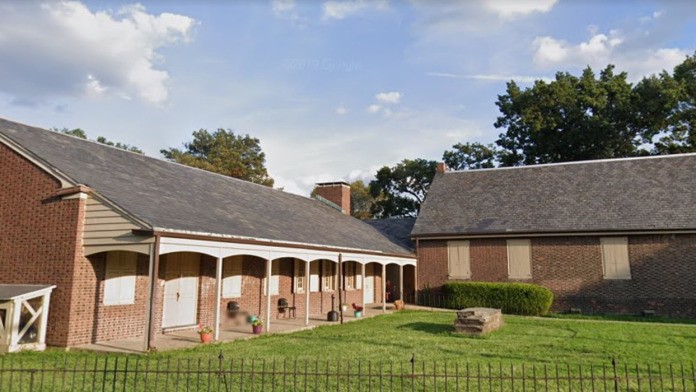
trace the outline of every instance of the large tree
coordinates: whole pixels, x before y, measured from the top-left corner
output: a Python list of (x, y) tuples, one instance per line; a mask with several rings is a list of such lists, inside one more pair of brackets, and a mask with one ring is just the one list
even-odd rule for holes
[(357, 180), (351, 183), (350, 182), (351, 205), (351, 216), (363, 220), (373, 218), (373, 207), (376, 201), (370, 192), (369, 186), (365, 184), (363, 180)]
[(491, 168), (495, 167), (498, 154), (497, 147), (493, 144), (489, 144), (485, 145), (480, 143), (458, 143), (453, 146), (451, 150), (446, 150), (443, 155), (443, 160), (448, 167), (454, 170), (472, 169)]
[[(110, 141), (102, 136), (100, 136), (95, 140), (99, 143), (122, 149), (124, 150), (141, 154), (144, 154), (142, 150), (135, 146), (119, 142), (114, 142)], [(54, 131), (77, 137), (83, 139), (88, 139), (87, 134), (83, 129), (77, 128), (72, 129), (64, 128), (59, 129), (57, 128), (53, 128)]]
[(265, 154), (261, 149), (259, 139), (252, 137), (247, 134), (236, 134), (231, 130), (221, 128), (212, 133), (204, 129), (193, 132), (193, 140), (184, 144), (184, 149), (171, 148), (160, 150), (166, 159), (186, 165), (272, 187), (275, 182), (269, 175), (265, 166)]
[(423, 159), (406, 159), (392, 167), (385, 166), (378, 170), (375, 180), (371, 181), (369, 185), (371, 195), (376, 199), (372, 210), (373, 216), (379, 218), (416, 216), (435, 174), (437, 162)]
[(626, 73), (614, 74), (614, 66), (608, 65), (597, 77), (590, 67), (586, 68), (580, 77), (559, 72), (552, 82), (536, 81), (533, 87), (523, 90), (513, 81), (507, 83), (507, 94), (500, 95), (496, 103), (501, 113), (494, 125), (507, 131), (495, 142), (502, 148), (500, 164), (508, 166), (631, 156), (638, 154), (644, 136), (634, 122), (633, 92)]

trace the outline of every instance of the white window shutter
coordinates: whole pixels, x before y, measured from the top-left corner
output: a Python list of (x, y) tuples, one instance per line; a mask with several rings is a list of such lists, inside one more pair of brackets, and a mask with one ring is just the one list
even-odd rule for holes
[(234, 257), (223, 262), (223, 298), (237, 298), (241, 297), (242, 287), (242, 258)]
[(272, 263), (271, 279), (271, 283), (270, 290), (271, 295), (278, 295), (279, 293), (279, 266), (280, 260), (274, 260)]
[(137, 264), (137, 254), (128, 252), (122, 252), (118, 251), (107, 253), (105, 269), (104, 296), (104, 305), (120, 305), (133, 304), (135, 299)]
[(310, 292), (317, 292), (319, 291), (320, 283), (319, 270), (320, 270), (319, 266), (320, 262), (315, 261), (315, 262), (310, 263)]

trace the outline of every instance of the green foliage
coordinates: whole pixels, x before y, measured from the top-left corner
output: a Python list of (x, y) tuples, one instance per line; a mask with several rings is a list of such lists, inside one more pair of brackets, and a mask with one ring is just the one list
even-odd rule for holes
[(370, 193), (369, 187), (361, 180), (356, 180), (350, 184), (351, 200), (351, 216), (363, 220), (372, 218), (372, 209), (375, 202), (375, 198)]
[(501, 164), (505, 166), (526, 165), (546, 163), (632, 156), (637, 155), (643, 138), (634, 123), (633, 96), (631, 84), (627, 82), (627, 73), (614, 74), (614, 65), (608, 65), (597, 78), (591, 68), (586, 68), (580, 77), (565, 73), (557, 73), (554, 81), (548, 82), (539, 80), (530, 88), (521, 90), (514, 81), (508, 82), (506, 94), (499, 96), (496, 103), (501, 113), (494, 125), (507, 131), (495, 142), (502, 148)]
[(504, 314), (531, 315), (537, 316), (547, 314), (553, 301), (553, 293), (548, 289), (538, 285), (518, 283), (458, 282), (448, 282), (443, 285), (443, 291), (446, 295), (449, 307), (455, 309), (460, 309), (472, 307), (487, 307), (501, 309)]
[(377, 218), (396, 217), (407, 217), (416, 216), (435, 174), (437, 162), (423, 159), (406, 159), (392, 167), (385, 166), (378, 170), (375, 180), (371, 181), (369, 185), (370, 193), (375, 200), (372, 210), (373, 216)]
[(104, 137), (102, 136), (101, 136), (97, 138), (97, 142), (125, 150), (136, 153), (143, 154), (143, 151), (138, 148), (138, 147), (131, 145), (119, 142), (113, 143), (115, 142), (110, 141)]
[(445, 151), (443, 155), (443, 160), (450, 169), (456, 170), (471, 169), (494, 168), (498, 153), (494, 144), (485, 145), (480, 143), (459, 143), (454, 145), (452, 150)]
[(247, 135), (237, 135), (232, 130), (219, 128), (213, 134), (204, 129), (193, 132), (193, 140), (184, 144), (184, 150), (174, 148), (164, 149), (160, 151), (166, 159), (186, 165), (240, 179), (272, 187), (274, 183), (273, 179), (269, 176), (265, 164), (265, 153), (262, 152), (259, 139)]
[[(99, 143), (132, 152), (140, 154), (145, 154), (142, 150), (135, 146), (123, 143), (118, 142), (114, 142), (107, 140), (104, 136), (100, 136), (95, 140)], [(58, 132), (76, 137), (83, 139), (87, 139), (87, 135), (85, 131), (79, 128), (72, 129), (64, 128), (52, 128), (53, 131)]]

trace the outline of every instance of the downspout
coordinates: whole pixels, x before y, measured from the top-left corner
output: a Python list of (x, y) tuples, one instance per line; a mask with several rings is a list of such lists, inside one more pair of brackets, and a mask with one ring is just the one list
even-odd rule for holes
[(155, 234), (155, 238), (151, 271), (149, 304), (148, 309), (148, 318), (147, 320), (148, 330), (146, 339), (147, 351), (157, 351), (155, 337), (155, 310), (157, 302), (156, 300), (158, 293), (158, 285), (160, 257), (160, 235)]
[(338, 258), (338, 269), (339, 287), (338, 298), (339, 302), (340, 316), (340, 323), (343, 324), (343, 316), (342, 303), (343, 305), (342, 296), (342, 292), (345, 288), (344, 279), (342, 260), (342, 253), (339, 253)]

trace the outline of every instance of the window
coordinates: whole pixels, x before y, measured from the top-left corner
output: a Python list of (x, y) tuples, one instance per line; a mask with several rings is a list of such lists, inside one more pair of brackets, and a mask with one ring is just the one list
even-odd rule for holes
[(123, 305), (135, 303), (136, 276), (137, 254), (130, 252), (107, 252), (106, 261), (104, 291), (104, 305)]
[(305, 266), (305, 262), (301, 260), (295, 259), (294, 262), (294, 286), (293, 284), (294, 293), (304, 293), (305, 287), (306, 273)]
[(223, 264), (223, 273), (222, 292), (223, 298), (237, 298), (241, 297), (242, 291), (242, 266), (243, 258), (237, 256), (224, 261)]
[(510, 279), (532, 279), (531, 264), (531, 241), (526, 239), (507, 240), (508, 266), (508, 275)]
[(603, 273), (605, 279), (631, 279), (630, 266), (628, 252), (628, 237), (605, 237), (600, 239), (602, 251)]
[(356, 274), (357, 268), (357, 263), (352, 261), (348, 261), (343, 264), (344, 268), (345, 282), (345, 289), (357, 289), (358, 275)]
[(331, 261), (327, 260), (322, 260), (322, 291), (331, 291), (335, 290), (336, 282), (335, 264)]
[[(273, 260), (272, 263), (271, 272), (270, 291), (270, 295), (279, 295), (279, 266), (280, 260)], [(264, 296), (266, 293), (266, 279), (264, 276), (263, 283), (263, 290)], [(265, 276), (265, 270), (264, 273)]]
[(470, 260), (469, 241), (448, 241), (448, 274), (450, 279), (469, 279), (471, 275), (470, 268)]
[(319, 275), (320, 273), (320, 261), (310, 262), (310, 292), (318, 292), (320, 284), (319, 285), (320, 279)]

